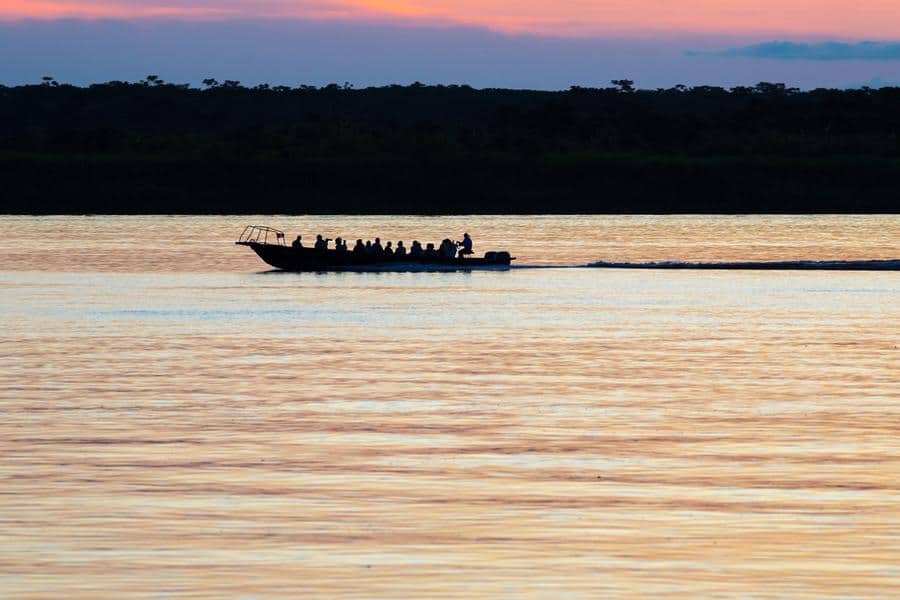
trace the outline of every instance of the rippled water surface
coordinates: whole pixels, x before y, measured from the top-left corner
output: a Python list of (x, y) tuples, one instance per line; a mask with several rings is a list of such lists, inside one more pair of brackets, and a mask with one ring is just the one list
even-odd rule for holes
[[(596, 261), (900, 259), (900, 217), (119, 217), (0, 218), (0, 597), (537, 597), (668, 594), (689, 597), (895, 597), (900, 595), (900, 273), (631, 271), (564, 268)], [(521, 264), (561, 267), (502, 272), (293, 274), (269, 272), (248, 249), (230, 244), (246, 223), (275, 225), (294, 234), (434, 241), (472, 232), (478, 250), (509, 248)]]

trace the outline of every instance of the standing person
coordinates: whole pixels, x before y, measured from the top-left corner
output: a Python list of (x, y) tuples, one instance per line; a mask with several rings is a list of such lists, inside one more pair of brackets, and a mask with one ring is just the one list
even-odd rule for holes
[(462, 257), (473, 254), (473, 242), (471, 238), (468, 233), (464, 233), (463, 240), (457, 242), (457, 246), (461, 248), (459, 252), (460, 257)]

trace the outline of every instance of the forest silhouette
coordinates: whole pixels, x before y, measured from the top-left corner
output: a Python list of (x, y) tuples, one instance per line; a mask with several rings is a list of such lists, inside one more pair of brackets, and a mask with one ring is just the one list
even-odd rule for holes
[(730, 89), (708, 86), (639, 90), (631, 80), (617, 80), (605, 88), (576, 87), (555, 92), (415, 84), (356, 89), (350, 85), (245, 87), (236, 81), (205, 80), (202, 88), (172, 84), (152, 75), (137, 83), (112, 82), (82, 87), (60, 84), (50, 77), (35, 85), (0, 87), (0, 175), (4, 188), (1, 212), (38, 214), (129, 213), (249, 214), (362, 213), (435, 214), (501, 213), (820, 213), (897, 212), (900, 207), (900, 88), (801, 91), (774, 82)]

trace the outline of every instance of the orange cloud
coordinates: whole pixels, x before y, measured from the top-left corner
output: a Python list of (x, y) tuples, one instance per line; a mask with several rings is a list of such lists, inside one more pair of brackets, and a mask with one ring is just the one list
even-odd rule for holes
[(447, 17), (433, 8), (423, 7), (420, 2), (410, 1), (406, 2), (394, 0), (361, 0), (353, 4), (371, 14), (381, 14), (415, 18), (420, 18)]
[(641, 32), (775, 33), (859, 37), (900, 37), (900, 3), (896, 0), (867, 0), (857, 3), (844, 0), (511, 0), (408, 0), (400, 4), (392, 0), (353, 0), (358, 6), (400, 16), (414, 15), (484, 26), (502, 31), (584, 35), (600, 33)]
[(76, 0), (0, 0), (0, 18), (141, 18), (146, 17), (213, 18), (231, 17), (248, 18), (289, 17), (352, 19), (382, 18), (416, 22), (440, 22), (482, 26), (503, 32), (575, 36), (605, 34), (711, 33), (828, 36), (851, 38), (900, 38), (900, 2), (896, 0), (866, 0), (860, 3), (841, 0), (148, 0), (109, 0), (98, 2), (83, 2)]

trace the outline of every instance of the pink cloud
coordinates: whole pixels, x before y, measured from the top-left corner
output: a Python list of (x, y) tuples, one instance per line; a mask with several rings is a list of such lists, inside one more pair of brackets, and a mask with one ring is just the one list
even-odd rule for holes
[(86, 2), (75, 0), (0, 0), (0, 19), (38, 18), (143, 18), (166, 17), (191, 19), (246, 18), (315, 18), (349, 20), (388, 20), (393, 22), (466, 24), (486, 27), (500, 32), (572, 36), (589, 36), (602, 34), (655, 35), (662, 33), (696, 33), (809, 36), (835, 36), (843, 38), (900, 38), (900, 4), (895, 0), (868, 0), (858, 3), (836, 0), (152, 0), (103, 0)]
[(331, 2), (327, 0), (310, 2), (306, 1), (267, 0), (260, 2), (249, 2), (245, 0), (169, 0), (160, 2), (131, 0), (82, 1), (78, 0), (0, 0), (0, 20), (75, 18), (100, 19), (183, 18), (187, 19), (250, 18), (289, 16), (298, 18), (327, 17), (339, 18), (354, 16), (354, 7), (339, 1)]

